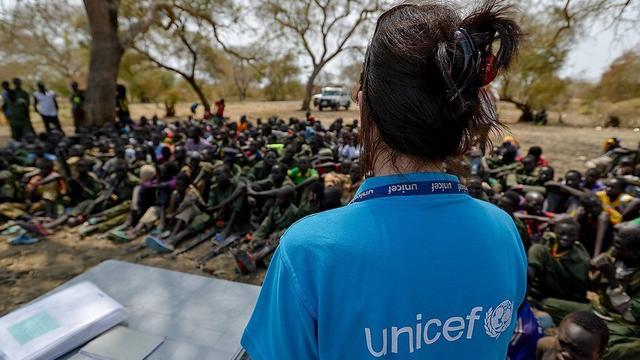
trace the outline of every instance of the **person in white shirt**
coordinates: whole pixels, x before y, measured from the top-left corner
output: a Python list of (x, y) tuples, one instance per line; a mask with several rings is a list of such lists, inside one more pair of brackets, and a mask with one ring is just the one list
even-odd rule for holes
[(62, 132), (63, 131), (60, 124), (58, 116), (58, 106), (55, 92), (47, 90), (43, 82), (37, 82), (37, 91), (33, 92), (34, 100), (34, 106), (36, 110), (41, 116), (47, 132), (51, 132), (52, 130), (56, 129)]
[(357, 137), (352, 137), (349, 133), (345, 133), (343, 137), (343, 143), (339, 147), (339, 153), (340, 157), (347, 159), (352, 160), (359, 158), (361, 150), (361, 145), (357, 143)]

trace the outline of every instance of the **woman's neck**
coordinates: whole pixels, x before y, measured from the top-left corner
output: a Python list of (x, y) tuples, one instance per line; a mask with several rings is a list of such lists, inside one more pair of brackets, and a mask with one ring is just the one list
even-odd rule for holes
[(395, 163), (385, 158), (379, 158), (374, 162), (373, 176), (381, 176), (417, 172), (443, 172), (442, 168), (431, 162), (418, 162), (406, 156), (399, 155), (396, 159)]

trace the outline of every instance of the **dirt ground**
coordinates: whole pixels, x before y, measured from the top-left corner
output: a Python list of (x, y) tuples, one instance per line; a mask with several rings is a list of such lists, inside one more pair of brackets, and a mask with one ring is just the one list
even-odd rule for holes
[(143, 241), (143, 237), (129, 244), (116, 244), (100, 235), (81, 238), (78, 233), (79, 227), (63, 229), (34, 245), (22, 246), (11, 246), (5, 241), (6, 237), (0, 237), (0, 316), (50, 290), (64, 282), (108, 259), (114, 259), (184, 272), (249, 283), (260, 284), (264, 275), (264, 270), (248, 276), (241, 275), (235, 271), (236, 267), (233, 257), (226, 252), (211, 260), (202, 266), (198, 265), (196, 259), (207, 252), (211, 247), (210, 243), (204, 243), (187, 253), (180, 255), (159, 255), (148, 249), (139, 250), (131, 252), (127, 250)]
[[(142, 242), (141, 238), (130, 244), (115, 244), (102, 236), (91, 236), (81, 239), (77, 227), (59, 231), (35, 245), (15, 247), (8, 245), (5, 237), (0, 237), (0, 316), (23, 304), (107, 259), (115, 259), (179, 271), (250, 283), (259, 284), (264, 276), (264, 270), (250, 276), (244, 276), (236, 273), (234, 260), (230, 254), (224, 253), (202, 266), (197, 265), (196, 259), (211, 247), (207, 242), (189, 252), (176, 256), (155, 254), (149, 250), (127, 251), (132, 245)], [(629, 129), (602, 129), (552, 126), (538, 127), (516, 124), (510, 124), (508, 132), (514, 135), (521, 143), (524, 149), (535, 144), (543, 147), (545, 156), (557, 170), (557, 177), (572, 168), (583, 170), (585, 160), (599, 155), (604, 138), (613, 136), (621, 138), (624, 145), (635, 148), (640, 140), (640, 133)], [(243, 113), (252, 119), (277, 115), (283, 118), (304, 116), (304, 112), (297, 111), (299, 102), (247, 102), (227, 105), (227, 115), (236, 121)], [(357, 118), (357, 110), (353, 108), (349, 111), (313, 113), (326, 124), (341, 116), (347, 121)], [(152, 105), (131, 105), (133, 118), (163, 114), (162, 108)], [(0, 126), (0, 144), (9, 136), (8, 126)], [(187, 116), (189, 104), (182, 104), (178, 109), (178, 116)], [(502, 112), (508, 123), (516, 115), (509, 109)], [(72, 131), (69, 118), (62, 118), (68, 132)], [(34, 123), (37, 129), (42, 130), (40, 119), (34, 115)]]

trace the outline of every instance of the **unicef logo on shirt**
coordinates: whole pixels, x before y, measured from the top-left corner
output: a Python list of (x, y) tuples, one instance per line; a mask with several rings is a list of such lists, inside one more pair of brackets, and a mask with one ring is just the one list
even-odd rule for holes
[(513, 305), (511, 301), (505, 300), (496, 307), (495, 309), (491, 308), (486, 312), (485, 316), (484, 327), (487, 335), (493, 338), (498, 338), (510, 325), (512, 318), (513, 309)]
[[(484, 309), (484, 306), (475, 306), (469, 310), (468, 315), (459, 315), (446, 318), (423, 318), (423, 313), (417, 313), (414, 320), (404, 321), (393, 326), (386, 326), (381, 329), (369, 327), (364, 327), (364, 340), (369, 354), (376, 358), (384, 357), (389, 354), (411, 353), (423, 351), (437, 343), (473, 341), (476, 329), (480, 328), (480, 335), (482, 336), (481, 327), (475, 325), (481, 322)], [(505, 300), (495, 307), (489, 308), (484, 315), (484, 330), (489, 337), (497, 341), (502, 333), (508, 330), (511, 324), (514, 310), (513, 301)], [(482, 341), (488, 341), (484, 337)]]

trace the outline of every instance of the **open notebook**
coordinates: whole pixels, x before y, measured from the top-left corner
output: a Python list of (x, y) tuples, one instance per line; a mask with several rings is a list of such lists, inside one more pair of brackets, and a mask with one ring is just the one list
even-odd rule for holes
[(84, 281), (16, 310), (0, 319), (0, 360), (11, 360), (54, 359), (72, 350), (125, 320), (128, 315), (124, 307), (111, 298), (90, 282)]

